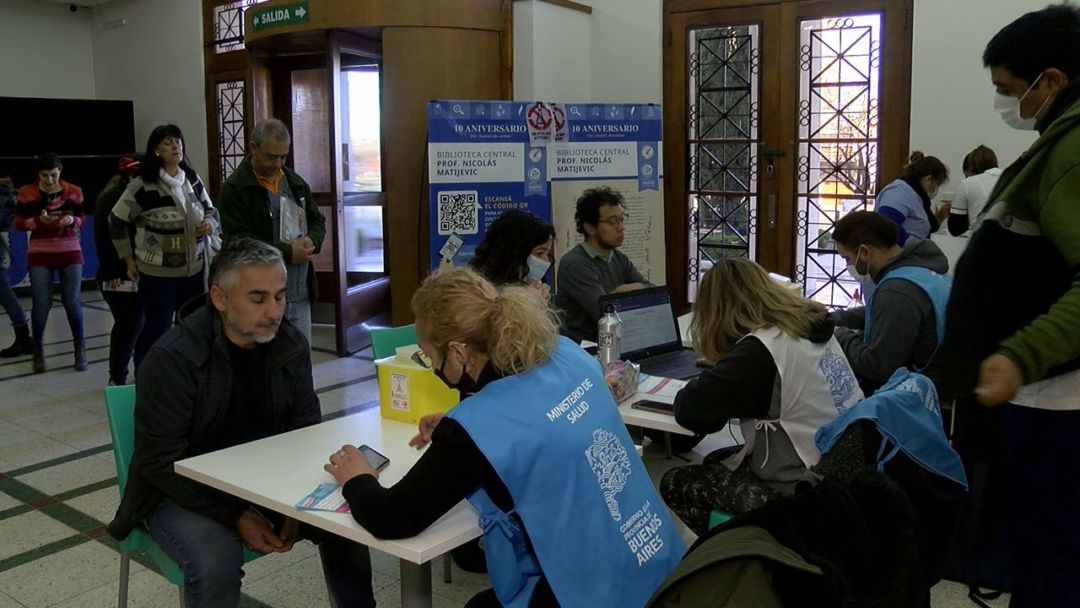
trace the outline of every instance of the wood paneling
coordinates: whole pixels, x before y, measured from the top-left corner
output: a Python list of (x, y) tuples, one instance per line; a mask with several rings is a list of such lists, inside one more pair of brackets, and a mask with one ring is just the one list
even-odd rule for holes
[(474, 29), (501, 32), (505, 24), (501, 0), (356, 0), (309, 0), (310, 20), (306, 23), (260, 31), (256, 31), (251, 27), (253, 11), (265, 9), (280, 4), (288, 4), (296, 0), (273, 0), (250, 9), (246, 15), (245, 41), (249, 46), (253, 43), (260, 44), (262, 40), (300, 32), (371, 27), (422, 27)]
[(305, 178), (313, 192), (332, 192), (332, 182), (330, 150), (331, 108), (328, 96), (330, 92), (326, 67), (292, 71), (291, 120), (293, 137), (292, 158), (295, 171)]
[(411, 322), (410, 299), (426, 270), (429, 253), (426, 166), (426, 102), (431, 99), (503, 99), (500, 63), (500, 41), (498, 32), (458, 29), (395, 27), (383, 29), (383, 129), (386, 154), (384, 182), (387, 195), (387, 263), (392, 276), (392, 317), (395, 325)]

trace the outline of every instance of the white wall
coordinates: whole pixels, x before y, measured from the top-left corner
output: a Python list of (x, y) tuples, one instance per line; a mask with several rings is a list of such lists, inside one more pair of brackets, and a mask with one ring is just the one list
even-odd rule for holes
[(514, 2), (514, 99), (574, 102), (592, 102), (592, 76), (590, 20), (587, 14), (537, 0)]
[(662, 34), (662, 13), (660, 0), (581, 0), (592, 7), (589, 36), (592, 44), (592, 102), (658, 103), (662, 102), (662, 58), (661, 54)]
[(962, 177), (961, 165), (963, 157), (980, 143), (994, 149), (1003, 166), (1016, 159), (1036, 137), (1036, 133), (1017, 131), (1003, 124), (993, 108), (994, 89), (991, 84), (989, 70), (982, 67), (982, 53), (989, 40), (1003, 27), (1024, 13), (1044, 8), (1050, 0), (916, 0), (913, 24), (913, 54), (911, 148), (941, 158), (950, 169), (952, 180), (943, 190), (952, 190)]
[[(186, 152), (192, 165), (204, 180), (208, 180), (207, 121), (206, 117), (201, 2), (194, 0), (121, 0), (93, 8), (93, 59), (97, 97), (101, 99), (129, 99), (134, 101), (136, 141), (141, 151), (153, 127), (169, 122), (177, 125), (184, 131)], [(126, 20), (126, 25), (113, 28), (119, 20)]]
[(92, 60), (91, 19), (90, 11), (83, 9), (75, 13), (68, 12), (67, 5), (28, 0), (0, 0), (0, 96), (90, 99), (95, 98), (94, 65)]

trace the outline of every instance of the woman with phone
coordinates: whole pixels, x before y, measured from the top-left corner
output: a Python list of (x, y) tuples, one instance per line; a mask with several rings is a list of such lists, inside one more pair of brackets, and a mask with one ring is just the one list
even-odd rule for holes
[(705, 457), (702, 464), (671, 468), (661, 480), (660, 491), (666, 502), (697, 535), (706, 532), (711, 511), (720, 510), (735, 514), (746, 513), (793, 491), (795, 482), (821, 458), (814, 441), (815, 431), (864, 397), (856, 378), (834, 336), (824, 305), (804, 298), (795, 290), (771, 278), (760, 265), (743, 258), (720, 258), (701, 282), (690, 332), (698, 355), (716, 364), (677, 393), (674, 412), (677, 423), (698, 433), (720, 432), (732, 419), (740, 419), (744, 445), (718, 450)]
[(479, 510), (487, 560), (494, 588), (476, 595), (467, 607), (642, 606), (684, 554), (684, 545), (636, 453), (596, 360), (558, 333), (558, 323), (552, 310), (526, 287), (497, 288), (469, 267), (444, 270), (426, 279), (411, 301), (420, 345), (436, 374), (449, 386), (469, 395), (447, 414), (425, 417), (411, 445), (428, 450), (398, 484), (384, 489), (368, 461), (351, 445), (332, 454), (324, 468), (339, 481), (357, 522), (378, 538), (403, 538), (416, 535), (466, 498)]
[(74, 343), (74, 366), (77, 371), (85, 371), (88, 367), (83, 329), (83, 316), (80, 296), (83, 262), (79, 231), (84, 222), (83, 195), (81, 188), (59, 179), (64, 165), (59, 156), (53, 153), (46, 153), (37, 157), (37, 182), (18, 189), (15, 226), (30, 233), (27, 261), (32, 293), (32, 308), (31, 317), (33, 348), (33, 371), (38, 374), (47, 371), (42, 344), (52, 302), (53, 276), (59, 274), (61, 297)]

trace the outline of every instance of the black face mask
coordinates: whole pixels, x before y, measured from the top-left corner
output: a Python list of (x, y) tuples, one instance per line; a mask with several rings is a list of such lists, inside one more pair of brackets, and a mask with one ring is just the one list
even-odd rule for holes
[(445, 364), (449, 357), (449, 353), (447, 353), (438, 369), (433, 370), (434, 374), (449, 388), (457, 390), (463, 395), (472, 395), (479, 391), (475, 382), (468, 373), (467, 368), (467, 362), (462, 368), (462, 373), (460, 379), (455, 383), (448, 380), (443, 371)]

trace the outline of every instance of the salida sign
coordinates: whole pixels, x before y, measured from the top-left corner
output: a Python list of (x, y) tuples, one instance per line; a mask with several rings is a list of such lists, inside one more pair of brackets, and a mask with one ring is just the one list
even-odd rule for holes
[(310, 13), (307, 1), (264, 8), (252, 11), (252, 22), (255, 31), (306, 23), (310, 22)]

